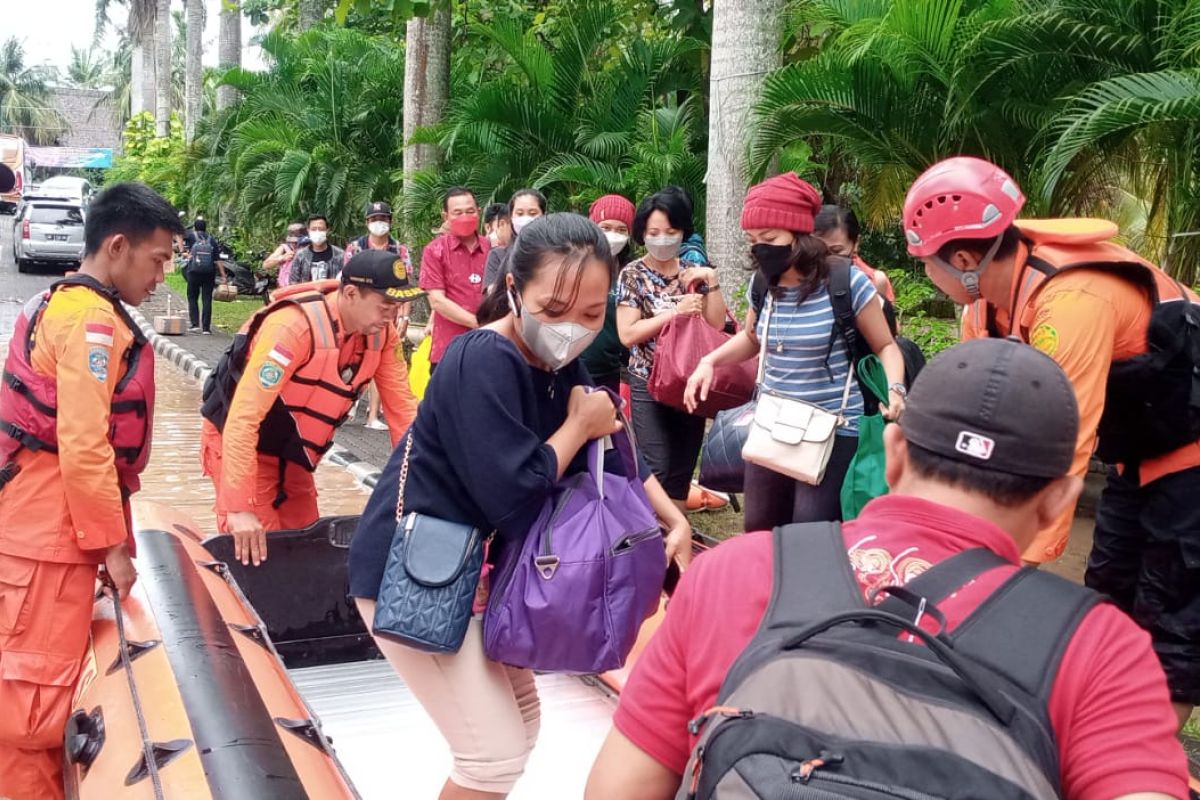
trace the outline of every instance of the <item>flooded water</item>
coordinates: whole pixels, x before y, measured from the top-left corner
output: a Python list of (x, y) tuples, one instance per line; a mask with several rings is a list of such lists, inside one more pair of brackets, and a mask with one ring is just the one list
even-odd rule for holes
[[(200, 385), (184, 375), (170, 363), (160, 358), (156, 365), (156, 398), (153, 449), (151, 459), (142, 479), (142, 488), (136, 498), (161, 502), (190, 515), (204, 534), (215, 532), (214, 493), (211, 480), (202, 473), (200, 463)], [(369, 493), (348, 471), (334, 465), (322, 463), (315, 474), (321, 514), (325, 516), (361, 513)]]

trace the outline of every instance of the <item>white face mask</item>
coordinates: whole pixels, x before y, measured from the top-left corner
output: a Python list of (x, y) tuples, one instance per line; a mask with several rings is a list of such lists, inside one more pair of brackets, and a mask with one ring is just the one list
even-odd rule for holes
[(388, 235), (390, 228), (390, 224), (385, 221), (375, 221), (368, 224), (368, 229), (371, 234), (378, 237)]
[(515, 234), (519, 234), (523, 229), (535, 219), (538, 218), (535, 216), (513, 216), (511, 219), (511, 223)]
[(574, 322), (549, 323), (540, 321), (532, 314), (518, 309), (511, 287), (508, 292), (509, 304), (520, 321), (520, 335), (533, 354), (552, 371), (558, 371), (578, 358), (599, 334), (600, 330), (593, 330)]
[(678, 256), (683, 238), (681, 234), (646, 237), (645, 242), (647, 250), (654, 259), (663, 262), (670, 261)]
[(492, 247), (500, 247), (500, 240), (499, 235), (497, 231), (493, 231), (488, 234), (488, 238), (489, 242)]
[(310, 231), (309, 234), (310, 241), (315, 245), (323, 245), (327, 240), (327, 231)]
[(614, 256), (622, 252), (625, 248), (629, 240), (628, 235), (610, 231), (606, 231), (605, 236), (609, 243), (611, 251)]

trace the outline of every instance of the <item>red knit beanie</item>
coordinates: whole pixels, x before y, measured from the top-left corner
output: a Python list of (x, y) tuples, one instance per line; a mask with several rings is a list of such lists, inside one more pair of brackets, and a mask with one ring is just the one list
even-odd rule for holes
[(743, 230), (776, 228), (799, 233), (812, 233), (814, 229), (814, 215), (820, 210), (822, 203), (821, 195), (812, 185), (801, 179), (792, 171), (768, 179), (750, 188), (745, 199), (741, 222)]
[(589, 212), (590, 219), (597, 224), (606, 220), (610, 220), (624, 223), (628, 227), (632, 227), (635, 212), (635, 208), (631, 201), (619, 195), (611, 194), (598, 198), (591, 206)]

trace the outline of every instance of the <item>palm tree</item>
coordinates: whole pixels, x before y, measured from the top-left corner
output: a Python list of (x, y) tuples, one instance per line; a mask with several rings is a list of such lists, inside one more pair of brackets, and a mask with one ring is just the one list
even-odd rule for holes
[(127, 22), (125, 30), (129, 43), (129, 114), (133, 115), (155, 109), (157, 101), (156, 97), (155, 62), (155, 41), (157, 6), (156, 0), (96, 0), (96, 19), (93, 45), (97, 43), (109, 21), (109, 12), (113, 3), (125, 5), (127, 9)]
[(155, 105), (156, 135), (161, 139), (169, 135), (172, 94), (172, 56), (171, 38), (172, 18), (169, 0), (156, 0), (155, 31), (154, 37), (155, 71)]
[(108, 76), (108, 54), (91, 49), (82, 49), (71, 46), (71, 59), (66, 69), (65, 80), (66, 84), (75, 88), (88, 89), (97, 89), (106, 86), (106, 80)]
[(482, 202), (506, 198), (514, 189), (531, 184), (547, 189), (553, 207), (579, 206), (605, 191), (618, 191), (636, 198), (669, 182), (700, 188), (703, 175), (702, 145), (696, 123), (701, 108), (685, 98), (699, 93), (695, 73), (682, 67), (685, 57), (699, 48), (700, 43), (675, 36), (629, 42), (612, 60), (612, 44), (620, 15), (613, 0), (583, 0), (572, 5), (571, 16), (559, 18), (552, 33), (545, 35), (508, 18), (470, 27), (470, 35), (498, 51), (495, 63), (488, 62), (486, 80), (477, 78), (478, 65), (459, 62), (453, 81), (455, 86), (444, 124), (419, 131), (412, 141), (437, 143), (445, 155), (445, 170), (413, 174), (404, 191), (409, 211), (431, 218), (442, 190), (458, 182), (473, 187)]
[(54, 72), (44, 67), (26, 65), (23, 45), (14, 37), (9, 37), (0, 47), (0, 131), (18, 135), (36, 145), (52, 145), (64, 129), (64, 121), (54, 105), (50, 91)]
[(404, 81), (404, 54), (388, 41), (350, 29), (316, 28), (296, 38), (274, 31), (263, 38), (262, 47), (270, 68), (262, 73), (235, 68), (224, 72), (223, 84), (240, 92), (242, 100), (203, 124), (194, 149), (200, 155), (189, 171), (190, 205), (221, 209), (227, 205), (255, 231), (273, 236), (288, 221), (317, 210), (328, 215), (333, 229), (342, 236), (359, 230), (363, 208), (373, 199), (397, 197), (402, 179), (403, 98), (397, 89)]
[[(225, 0), (219, 19), (218, 64), (224, 70), (241, 67), (241, 15), (240, 0)], [(225, 109), (237, 102), (238, 96), (236, 88), (231, 85), (223, 84), (218, 89), (218, 108)]]
[(189, 145), (193, 141), (202, 110), (203, 74), (202, 60), (203, 42), (203, 33), (206, 23), (206, 11), (204, 0), (186, 0), (187, 23), (186, 28), (186, 63), (185, 140)]
[(747, 261), (747, 246), (739, 222), (747, 186), (746, 155), (742, 147), (750, 132), (751, 111), (761, 92), (766, 73), (779, 67), (781, 60), (780, 21), (785, 5), (784, 0), (738, 0), (715, 3), (713, 10), (712, 58), (710, 74), (710, 97), (707, 217), (706, 234), (709, 257), (723, 273), (721, 279), (734, 286), (741, 278), (741, 265)]
[[(419, 127), (436, 125), (441, 122), (449, 97), (450, 85), (451, 13), (450, 2), (444, 2), (428, 17), (413, 17), (407, 22), (406, 32), (403, 131), (405, 145), (403, 153), (403, 169), (406, 176), (425, 170), (433, 170), (438, 166), (439, 154), (436, 145), (409, 143)], [(408, 238), (412, 240), (416, 232), (411, 219), (407, 214), (405, 222)], [(301, 17), (303, 22), (305, 4), (302, 0)]]
[(1138, 239), (1145, 255), (1162, 260), (1180, 280), (1194, 284), (1200, 271), (1200, 175), (1200, 3), (1183, 0), (1062, 0), (1044, 8), (1033, 8), (985, 27), (971, 53), (978, 68), (969, 87), (994, 96), (1005, 91), (1012, 110), (1037, 108), (1038, 132), (1027, 154), (1039, 169), (1039, 181), (1033, 188), (1041, 202), (1062, 213), (1089, 211), (1118, 217), (1134, 198), (1145, 216)]

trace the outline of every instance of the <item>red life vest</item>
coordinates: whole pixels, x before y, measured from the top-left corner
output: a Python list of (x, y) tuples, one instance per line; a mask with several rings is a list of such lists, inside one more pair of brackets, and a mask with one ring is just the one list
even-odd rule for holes
[[(1025, 220), (1016, 224), (1030, 250), (1013, 292), (1009, 328), (1024, 341), (1029, 342), (1038, 296), (1053, 276), (1066, 269), (1088, 269), (1110, 273), (1141, 289), (1151, 306), (1146, 353), (1112, 362), (1107, 379), (1105, 405), (1098, 427), (1097, 456), (1107, 463), (1133, 464), (1168, 453), (1200, 439), (1200, 298), (1157, 266), (1110, 240), (1117, 233), (1117, 226), (1101, 219)], [(993, 337), (1009, 334), (997, 325), (991, 305), (979, 300), (967, 313), (974, 315), (973, 326)]]
[(252, 317), (238, 334), (205, 384), (202, 415), (223, 432), (237, 383), (242, 377), (254, 339), (267, 316), (285, 307), (299, 307), (305, 314), (312, 334), (313, 350), (311, 357), (294, 372), (260, 426), (257, 451), (301, 465), (312, 472), (332, 445), (335, 431), (345, 420), (358, 396), (373, 378), (381, 362), (385, 336), (382, 332), (368, 337), (360, 363), (339, 370), (340, 345), (338, 331), (329, 304), (335, 301), (340, 284), (335, 279), (289, 286), (275, 292), (272, 303)]
[(126, 497), (140, 488), (140, 476), (150, 457), (153, 420), (152, 415), (155, 394), (153, 349), (146, 337), (124, 308), (115, 292), (87, 276), (77, 275), (56, 282), (47, 290), (29, 300), (18, 317), (11, 338), (0, 391), (0, 489), (18, 472), (14, 457), (23, 449), (57, 453), (57, 388), (55, 376), (44, 376), (33, 368), (31, 358), (38, 324), (55, 291), (66, 286), (86, 286), (111, 302), (118, 316), (134, 335), (134, 342), (119, 358), (125, 369), (118, 381), (111, 405), (109, 440), (113, 447), (118, 478)]

